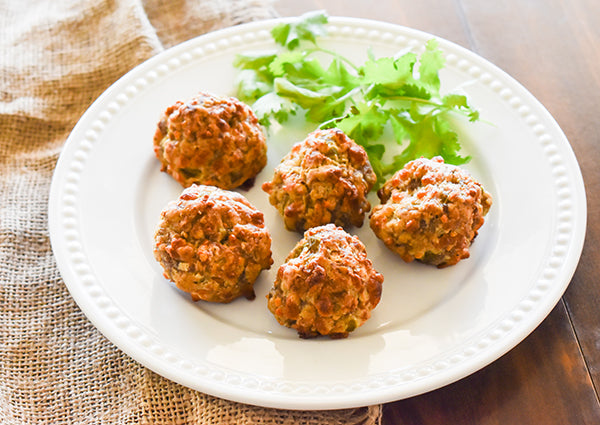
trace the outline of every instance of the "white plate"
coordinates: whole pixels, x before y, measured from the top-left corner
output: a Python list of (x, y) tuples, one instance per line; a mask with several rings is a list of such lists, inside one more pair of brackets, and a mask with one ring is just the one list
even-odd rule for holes
[[(204, 89), (218, 94), (233, 94), (233, 58), (237, 52), (273, 47), (269, 30), (278, 20), (248, 24), (219, 31), (183, 43), (145, 62), (117, 81), (89, 108), (71, 134), (57, 164), (50, 195), (49, 213), (51, 241), (63, 278), (76, 302), (98, 329), (127, 354), (163, 376), (187, 386), (223, 398), (270, 407), (298, 409), (334, 409), (389, 401), (417, 395), (455, 381), (494, 361), (526, 337), (551, 311), (568, 285), (580, 256), (585, 232), (586, 206), (582, 177), (571, 147), (553, 118), (530, 93), (504, 72), (475, 54), (444, 40), (439, 40), (448, 62), (441, 74), (443, 93), (462, 87), (487, 123), (459, 123), (472, 160), (467, 167), (495, 198), (493, 206), (467, 260), (442, 270), (420, 264), (404, 264), (374, 237), (367, 223), (357, 231), (377, 269), (385, 275), (383, 297), (369, 321), (344, 340), (301, 340), (293, 330), (279, 326), (267, 309), (265, 296), (273, 282), (276, 270), (300, 236), (283, 229), (282, 221), (260, 188), (291, 143), (305, 137), (305, 129), (287, 128), (269, 135), (269, 161), (252, 190), (244, 194), (262, 211), (273, 238), (274, 266), (257, 280), (255, 301), (240, 299), (226, 306), (193, 301), (166, 281), (152, 255), (154, 229), (162, 206), (179, 195), (181, 187), (160, 170), (152, 150), (152, 139), (159, 114), (170, 104)], [(432, 35), (390, 24), (347, 18), (331, 18), (325, 45), (361, 62), (371, 46), (376, 56), (391, 55), (408, 48), (419, 50)]]

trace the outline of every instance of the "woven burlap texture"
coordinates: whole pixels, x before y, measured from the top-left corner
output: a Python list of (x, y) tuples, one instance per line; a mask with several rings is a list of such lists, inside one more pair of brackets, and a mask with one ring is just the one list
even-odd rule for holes
[(76, 423), (81, 424), (149, 423), (154, 424), (294, 424), (371, 424), (380, 421), (380, 406), (333, 411), (311, 412), (268, 409), (231, 402), (194, 391), (163, 378), (142, 366), (113, 346), (87, 319), (70, 296), (60, 276), (49, 242), (47, 204), (52, 174), (62, 146), (79, 118), (90, 104), (114, 81), (141, 62), (171, 46), (187, 39), (218, 28), (275, 16), (273, 5), (263, 0), (145, 0), (62, 0), (14, 1), (0, 1), (0, 381), (0, 423), (5, 424)]

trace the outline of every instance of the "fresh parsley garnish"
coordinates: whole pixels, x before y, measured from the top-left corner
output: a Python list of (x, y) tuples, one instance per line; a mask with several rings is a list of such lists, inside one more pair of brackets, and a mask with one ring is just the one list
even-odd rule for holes
[(464, 95), (456, 94), (441, 95), (439, 73), (444, 65), (444, 57), (435, 39), (427, 41), (422, 55), (409, 52), (397, 57), (374, 58), (370, 51), (367, 59), (360, 67), (333, 51), (320, 47), (318, 38), (326, 34), (327, 16), (324, 12), (311, 12), (294, 21), (280, 24), (272, 29), (271, 34), (278, 48), (272, 50), (252, 52), (237, 55), (233, 65), (240, 70), (236, 78), (237, 98), (251, 104), (261, 123), (268, 127), (274, 120), (283, 125), (292, 114), (303, 113), (307, 120), (318, 124), (320, 128), (338, 127), (365, 148), (378, 179), (378, 185), (409, 161), (422, 156), (429, 157), (441, 155), (446, 162), (457, 165), (467, 162), (471, 157), (461, 155), (461, 146), (448, 114), (460, 114), (472, 122), (479, 119), (479, 113), (471, 107)]

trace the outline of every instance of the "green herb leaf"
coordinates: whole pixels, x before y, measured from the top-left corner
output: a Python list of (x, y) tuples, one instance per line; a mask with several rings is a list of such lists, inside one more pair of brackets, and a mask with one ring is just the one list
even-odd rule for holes
[(267, 51), (260, 51), (250, 52), (242, 54), (237, 54), (235, 58), (233, 63), (234, 67), (242, 69), (260, 69), (261, 67), (269, 65), (276, 57), (278, 53), (276, 50), (269, 50)]
[(259, 118), (259, 122), (263, 125), (268, 126), (270, 125), (270, 118), (272, 117), (282, 124), (287, 121), (290, 115), (296, 114), (297, 106), (293, 104), (290, 100), (275, 93), (271, 92), (266, 94), (258, 99), (251, 107)]
[(340, 129), (358, 143), (364, 146), (368, 146), (370, 142), (379, 138), (383, 132), (385, 124), (388, 121), (389, 115), (385, 109), (379, 108), (377, 104), (373, 103), (360, 103), (351, 109), (351, 114), (345, 117), (336, 123), (336, 127)]
[(246, 101), (255, 100), (272, 91), (273, 89), (273, 85), (269, 78), (264, 75), (264, 74), (245, 69), (239, 72), (236, 82), (237, 95), (240, 99), (244, 99)]
[(408, 146), (403, 150), (401, 154), (395, 156), (393, 162), (395, 167), (401, 168), (408, 162), (413, 159), (420, 157), (425, 157), (430, 158), (437, 155), (443, 156), (446, 162), (457, 165), (462, 164), (468, 161), (471, 157), (464, 157), (458, 154), (460, 147), (457, 134), (451, 127), (449, 122), (440, 115), (433, 115), (429, 114), (425, 115), (414, 114), (398, 111), (399, 112), (390, 116), (396, 127), (401, 127), (405, 130), (409, 140)]
[(438, 48), (438, 42), (434, 39), (427, 41), (425, 52), (420, 56), (419, 74), (420, 80), (423, 84), (427, 85), (429, 89), (435, 92), (439, 92), (440, 86), (439, 71), (443, 68), (445, 61), (441, 51)]
[(277, 43), (291, 50), (295, 49), (299, 46), (301, 41), (309, 41), (316, 44), (317, 38), (326, 34), (325, 25), (328, 21), (327, 15), (320, 11), (312, 11), (303, 15), (295, 22), (281, 24), (274, 27), (271, 32), (274, 39)]

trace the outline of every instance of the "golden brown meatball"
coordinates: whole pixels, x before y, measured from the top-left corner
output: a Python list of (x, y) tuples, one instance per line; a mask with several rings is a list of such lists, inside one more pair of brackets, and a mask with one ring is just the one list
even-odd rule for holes
[(201, 93), (187, 101), (179, 101), (166, 109), (159, 122), (154, 137), (154, 152), (162, 164), (162, 170), (169, 174), (185, 188), (194, 183), (199, 184), (212, 185), (225, 189), (233, 189), (254, 178), (266, 164), (267, 158), (266, 140), (255, 115), (249, 107), (235, 98), (219, 97), (206, 93)]
[(294, 145), (289, 154), (285, 156), (275, 170), (272, 181), (263, 183), (262, 189), (269, 194), (269, 202), (275, 206), (283, 217), (286, 229), (301, 232), (315, 226), (331, 223), (341, 226), (362, 226), (364, 216), (371, 208), (366, 196), (375, 182), (376, 178), (364, 149), (338, 129), (314, 130), (305, 140)]
[(268, 307), (280, 324), (297, 330), (300, 337), (305, 338), (321, 335), (327, 335), (333, 338), (342, 338), (363, 324), (369, 317), (381, 299), (383, 276), (374, 269), (363, 244), (356, 236), (351, 236), (340, 227), (330, 224), (306, 230), (303, 238), (288, 256), (285, 262), (278, 270), (275, 283), (268, 295)]
[(410, 262), (414, 259), (441, 267), (453, 265), (462, 259), (469, 257), (469, 247), (476, 236), (492, 203), (492, 198), (470, 174), (456, 166), (444, 163), (441, 157), (430, 159), (420, 158), (408, 163), (391, 178), (377, 193), (382, 203), (374, 208), (369, 221), (371, 228), (387, 247), (398, 254), (405, 262)]
[(191, 294), (192, 299), (226, 303), (242, 295), (249, 299), (254, 299), (253, 285), (262, 270), (270, 268), (272, 262), (270, 246), (271, 238), (264, 225), (263, 214), (255, 208), (240, 194), (220, 189), (213, 186), (193, 185), (183, 191), (179, 199), (170, 202), (162, 212), (155, 236), (154, 256), (164, 269), (164, 276), (174, 282), (178, 288)]

